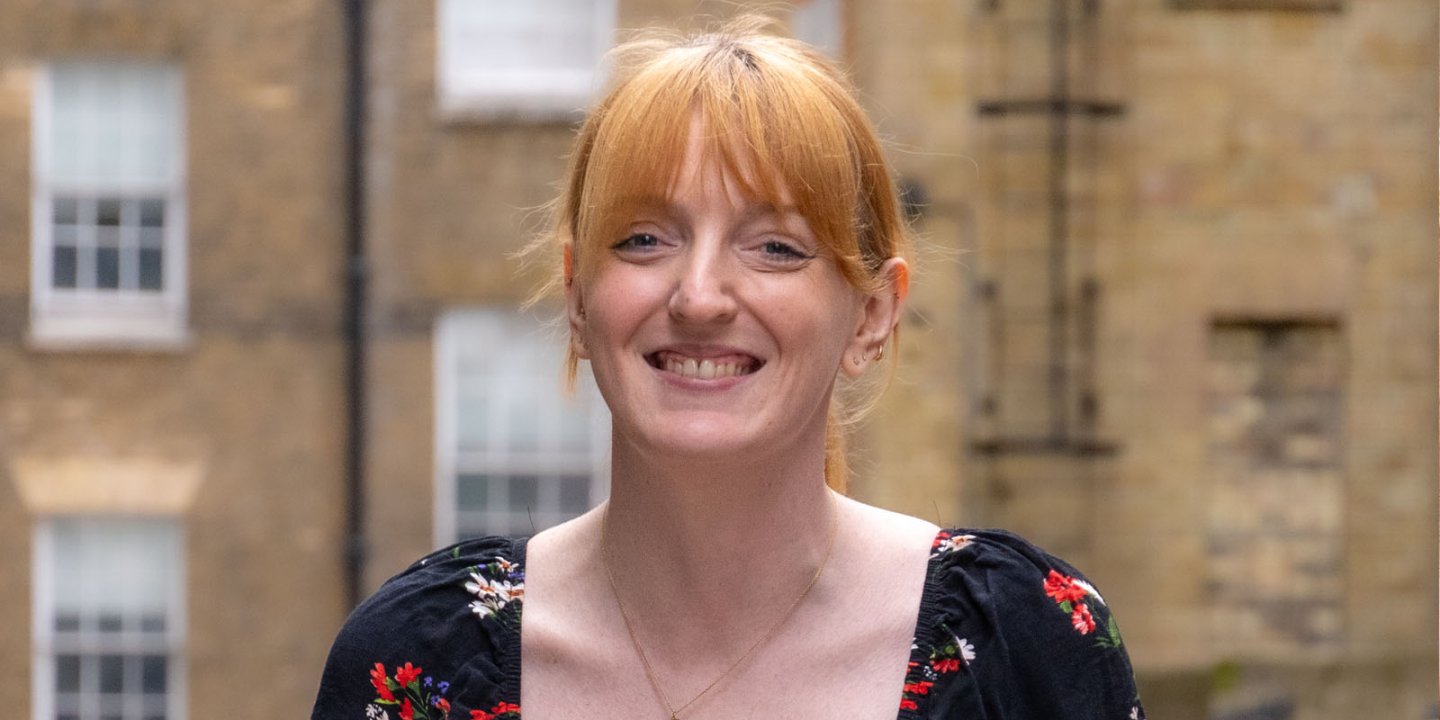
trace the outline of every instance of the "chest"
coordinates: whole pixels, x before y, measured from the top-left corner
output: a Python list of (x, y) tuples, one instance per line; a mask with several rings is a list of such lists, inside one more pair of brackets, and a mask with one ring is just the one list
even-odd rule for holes
[[(893, 720), (897, 715), (912, 641), (910, 630), (889, 622), (868, 625), (859, 634), (839, 629), (797, 635), (811, 642), (786, 642), (768, 646), (740, 666), (718, 678), (712, 665), (691, 673), (688, 669), (653, 667), (656, 679), (681, 720), (814, 719)], [(590, 647), (581, 655), (561, 656), (527, 652), (535, 661), (522, 664), (522, 702), (527, 720), (618, 719), (668, 718), (667, 710), (626, 638), (612, 638), (621, 641), (605, 647)]]
[(730, 669), (735, 657), (695, 658), (695, 662), (650, 660), (656, 683), (651, 682), (629, 636), (614, 623), (587, 623), (539, 604), (527, 607), (522, 658), (522, 701), (526, 720), (619, 719), (668, 718), (666, 707), (655, 687), (657, 683), (681, 720), (807, 719), (892, 720), (897, 716), (912, 646), (924, 576), (909, 575), (884, 582), (854, 586), (807, 613), (798, 613), (784, 632), (763, 642), (752, 655)]

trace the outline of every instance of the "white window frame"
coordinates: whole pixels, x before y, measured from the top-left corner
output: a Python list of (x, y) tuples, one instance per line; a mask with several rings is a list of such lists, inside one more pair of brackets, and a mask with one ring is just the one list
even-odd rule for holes
[[(458, 476), (464, 472), (482, 472), (547, 475), (589, 473), (590, 479), (588, 502), (592, 508), (609, 495), (611, 416), (582, 363), (574, 394), (584, 402), (567, 401), (561, 406), (541, 409), (541, 448), (533, 455), (539, 462), (528, 466), (524, 457), (508, 456), (503, 437), (494, 452), (462, 452), (459, 447), (459, 357), (476, 322), (498, 320), (517, 329), (516, 342), (536, 341), (554, 346), (555, 360), (553, 366), (536, 368), (538, 382), (553, 382), (558, 391), (562, 382), (560, 370), (566, 348), (554, 330), (520, 312), (499, 308), (464, 308), (442, 314), (435, 327), (435, 385), (436, 433), (434, 493), (434, 543), (439, 547), (459, 540)], [(589, 454), (583, 457), (546, 450), (548, 440), (553, 443), (555, 424), (542, 422), (545, 414), (583, 412), (589, 403)], [(548, 497), (543, 486), (532, 518), (536, 532), (571, 516), (564, 513), (557, 497)], [(530, 525), (517, 526), (517, 509), (493, 511), (497, 532), (504, 534), (531, 534)], [(504, 405), (492, 402), (489, 427), (504, 428)], [(502, 352), (509, 342), (493, 341), (484, 344)]]
[(435, 83), (438, 112), (445, 119), (548, 121), (570, 121), (592, 102), (604, 77), (603, 58), (614, 41), (617, 12), (616, 0), (592, 0), (591, 39), (598, 50), (587, 64), (557, 70), (536, 68), (526, 71), (490, 71), (458, 62), (457, 47), (463, 42), (477, 42), (457, 37), (456, 8), (462, 4), (478, 7), (493, 0), (436, 0), (436, 50)]
[[(34, 720), (56, 720), (55, 656), (63, 649), (83, 655), (102, 652), (143, 653), (156, 650), (142, 635), (122, 631), (115, 640), (100, 640), (95, 633), (76, 632), (75, 645), (63, 647), (55, 632), (56, 601), (54, 596), (56, 567), (55, 538), (57, 520), (76, 521), (96, 520), (103, 522), (116, 520), (168, 524), (175, 535), (174, 556), (168, 559), (173, 563), (175, 575), (167, 601), (165, 640), (163, 648), (167, 661), (165, 720), (184, 720), (187, 704), (186, 619), (185, 596), (185, 539), (182, 524), (172, 516), (136, 516), (59, 515), (40, 518), (34, 529), (32, 552), (32, 708)], [(127, 699), (123, 716), (128, 719), (143, 717), (139, 699), (132, 696)], [(82, 708), (81, 717), (100, 715), (98, 707)]]
[[(32, 196), (31, 293), (29, 338), (31, 345), (42, 349), (109, 348), (181, 348), (187, 344), (186, 171), (186, 108), (182, 71), (172, 64), (123, 59), (76, 58), (60, 61), (38, 68), (32, 101)], [(49, 176), (52, 163), (49, 151), (53, 128), (53, 74), (58, 66), (90, 63), (160, 72), (176, 100), (172, 175), (167, 180), (152, 182), (96, 182), (60, 181)], [(165, 219), (162, 252), (162, 283), (160, 292), (107, 289), (57, 288), (53, 285), (54, 242), (52, 208), (57, 193), (83, 195), (107, 194), (115, 197), (160, 196), (165, 199)]]

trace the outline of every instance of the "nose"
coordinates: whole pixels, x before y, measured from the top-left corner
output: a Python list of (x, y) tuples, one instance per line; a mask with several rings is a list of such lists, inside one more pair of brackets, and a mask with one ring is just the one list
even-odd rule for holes
[(722, 323), (733, 319), (737, 309), (733, 273), (719, 243), (696, 242), (691, 244), (683, 262), (679, 264), (679, 271), (668, 304), (669, 314), (677, 320), (697, 324)]

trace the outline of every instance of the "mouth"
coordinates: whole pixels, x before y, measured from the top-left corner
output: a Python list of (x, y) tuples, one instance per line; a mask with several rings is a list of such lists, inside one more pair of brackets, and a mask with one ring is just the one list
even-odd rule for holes
[(710, 357), (698, 357), (672, 351), (664, 350), (645, 355), (646, 362), (658, 370), (691, 379), (713, 379), (745, 376), (754, 373), (765, 363), (761, 360), (749, 355), (734, 353)]

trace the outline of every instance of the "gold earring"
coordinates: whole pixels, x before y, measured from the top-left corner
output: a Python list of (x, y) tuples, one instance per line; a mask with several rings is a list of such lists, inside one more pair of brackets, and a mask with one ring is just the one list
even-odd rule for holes
[(882, 340), (882, 344), (878, 347), (875, 355), (875, 359), (877, 362), (883, 359), (884, 355), (885, 346)]

